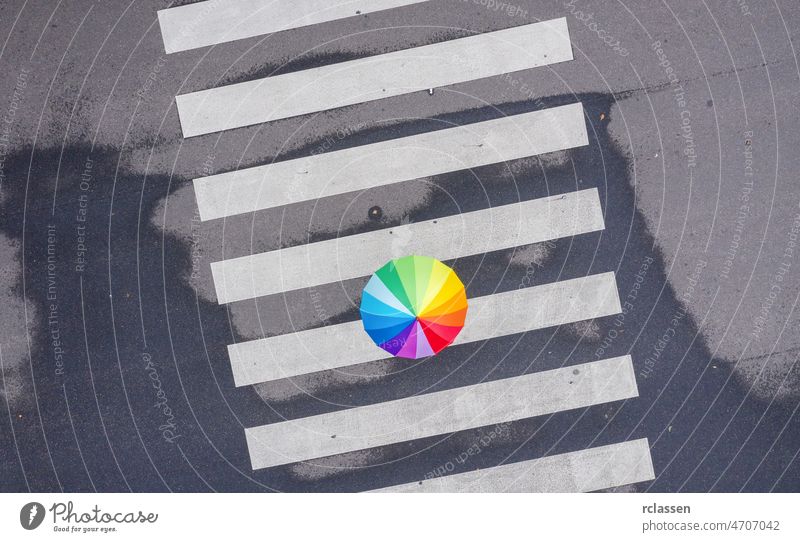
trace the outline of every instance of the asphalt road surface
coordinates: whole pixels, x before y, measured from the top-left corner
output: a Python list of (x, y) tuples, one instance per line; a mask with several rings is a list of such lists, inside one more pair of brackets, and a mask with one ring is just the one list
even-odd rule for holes
[[(0, 481), (2, 491), (540, 491), (783, 492), (800, 490), (799, 370), (800, 228), (800, 68), (794, 46), (800, 27), (800, 4), (787, 0), (765, 2), (461, 0), (300, 1), (289, 4), (251, 0), (62, 2), (14, 0), (0, 3)], [(467, 323), (454, 343), (435, 356), (414, 360), (387, 357), (362, 330), (359, 309), (362, 290), (374, 269), (410, 253), (435, 257), (452, 266), (467, 288)]]

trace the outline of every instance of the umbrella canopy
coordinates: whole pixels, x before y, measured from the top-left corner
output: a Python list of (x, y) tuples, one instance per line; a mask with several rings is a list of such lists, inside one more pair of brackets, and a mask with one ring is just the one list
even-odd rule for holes
[(365, 287), (362, 296), (360, 311), (364, 328), (376, 344), (394, 356), (412, 359), (416, 359), (436, 354), (452, 342), (463, 327), (468, 307), (464, 286), (453, 270), (434, 258), (414, 255), (392, 260), (375, 272)]

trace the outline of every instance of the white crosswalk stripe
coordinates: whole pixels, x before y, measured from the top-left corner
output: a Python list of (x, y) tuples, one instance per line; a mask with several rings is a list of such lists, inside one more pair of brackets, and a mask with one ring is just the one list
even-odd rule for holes
[(194, 187), (201, 219), (208, 220), (340, 194), (492, 164), (586, 145), (588, 141), (582, 104), (577, 103), (568, 105), (435, 131), (398, 139), (194, 179)]
[[(471, 299), (465, 326), (452, 344), (463, 344), (615, 314), (621, 311), (614, 272), (568, 280)], [(386, 358), (388, 354), (373, 343), (364, 331), (360, 320), (230, 345), (228, 349), (236, 385), (240, 386), (354, 365)]]
[(445, 261), (467, 256), (601, 230), (604, 226), (602, 211), (596, 188), (464, 213), (457, 215), (262, 253), (212, 263), (212, 273), (219, 303), (226, 303), (366, 276), (394, 257), (392, 239), (405, 239), (404, 253), (425, 255)]
[(431, 493), (440, 492), (456, 493), (475, 492), (493, 493), (502, 492), (585, 492), (596, 491), (651, 480), (655, 477), (647, 438), (632, 441), (513, 463), (476, 471), (434, 478), (418, 482), (382, 488), (373, 492)]
[[(573, 60), (566, 17), (176, 96), (176, 101), (184, 138), (213, 133)], [(318, 199), (588, 145), (582, 104), (576, 103), (396, 139), (194, 179), (201, 220), (206, 221)], [(637, 397), (638, 393), (631, 357), (623, 356), (245, 429), (246, 440), (253, 470), (273, 467)], [(604, 216), (596, 188), (578, 191), (211, 263), (218, 303), (229, 303), (367, 276), (393, 258), (416, 253), (446, 261), (605, 229)], [(596, 491), (655, 478), (646, 438), (384, 488), (392, 492), (483, 491)], [(292, 8), (267, 0), (205, 1), (158, 12), (166, 51), (170, 53), (331, 21), (370, 12), (417, 4), (425, 0), (299, 0)], [(453, 344), (464, 345), (553, 326), (617, 314), (621, 311), (615, 275), (609, 272), (470, 299), (467, 322)], [(228, 345), (235, 386), (258, 384), (380, 360), (387, 357), (355, 321)], [(397, 254), (392, 240), (403, 237), (403, 254)]]
[(289, 4), (275, 0), (208, 0), (158, 11), (158, 15), (165, 51), (171, 53), (312, 25), (404, 6), (423, 3), (430, 0), (294, 0)]
[(630, 398), (638, 395), (631, 358), (624, 356), (427, 394), (247, 429), (246, 436), (253, 469), (264, 468), (449, 433)]
[(399, 51), (176, 96), (176, 101), (184, 137), (192, 137), (365, 102), (551, 64), (573, 59), (566, 19), (562, 18)]

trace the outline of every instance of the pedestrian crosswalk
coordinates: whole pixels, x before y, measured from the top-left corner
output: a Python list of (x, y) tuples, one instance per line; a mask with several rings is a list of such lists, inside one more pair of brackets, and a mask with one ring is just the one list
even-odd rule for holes
[[(470, 299), (465, 326), (451, 345), (466, 344), (553, 326), (617, 314), (621, 311), (614, 273), (604, 273)], [(228, 349), (236, 385), (240, 386), (339, 368), (386, 358), (386, 352), (376, 346), (364, 331), (359, 321), (344, 323), (230, 345)]]
[(177, 96), (176, 101), (184, 137), (197, 136), (361, 103), (562, 62), (573, 59), (567, 28), (566, 19), (562, 18), (433, 44), (220, 87)]
[(422, 254), (444, 261), (601, 230), (604, 226), (601, 205), (595, 188), (579, 191), (410, 224), (216, 262), (211, 265), (218, 301), (226, 303), (366, 276), (396, 256), (391, 239), (399, 237), (408, 241), (404, 247), (408, 254)]
[(430, 0), (293, 0), (290, 5), (276, 0), (207, 0), (186, 5), (160, 10), (158, 16), (166, 53), (173, 53), (301, 27), (426, 2)]
[(580, 102), (568, 105), (439, 130), (338, 151), (259, 166), (195, 179), (194, 186), (201, 220), (210, 220), (351, 192), (462, 170), (583, 146), (588, 143), (583, 110)]
[[(210, 221), (311, 200), (325, 206), (328, 197), (584, 146), (589, 143), (582, 103), (571, 104), (462, 125), (447, 125), (430, 132), (198, 178), (193, 182), (201, 220)], [(176, 96), (183, 137), (198, 136), (563, 62), (573, 58), (566, 18), (561, 18)], [(632, 358), (623, 356), (552, 369), (248, 428), (244, 436), (254, 471), (374, 448), (638, 397)], [(210, 265), (218, 302), (226, 304), (366, 277), (391, 259), (416, 253), (446, 261), (604, 230), (604, 215), (597, 189), (591, 188), (452, 215), (214, 262)], [(383, 491), (595, 491), (652, 479), (654, 474), (647, 441), (642, 439), (559, 454), (390, 487)], [(467, 351), (499, 337), (612, 315), (621, 312), (615, 274), (610, 271), (471, 298), (466, 323), (451, 348)], [(166, 51), (173, 52), (349, 17), (353, 10), (381, 10), (421, 3), (411, 0), (337, 1), (301, 0), (295, 13), (269, 0), (235, 0), (222, 6), (211, 0), (159, 12)], [(228, 350), (235, 386), (261, 384), (385, 359), (388, 354), (373, 343), (357, 320), (231, 344)], [(391, 240), (403, 237), (402, 255)]]
[(409, 493), (413, 492), (428, 493), (438, 492), (451, 493), (478, 492), (496, 493), (503, 492), (534, 492), (538, 493), (567, 492), (592, 492), (652, 480), (655, 476), (647, 438), (529, 460), (458, 474), (438, 477), (427, 480), (379, 489), (374, 492)]
[(635, 397), (638, 394), (631, 359), (625, 356), (442, 391), (247, 429), (246, 434), (253, 469), (264, 468), (449, 433)]

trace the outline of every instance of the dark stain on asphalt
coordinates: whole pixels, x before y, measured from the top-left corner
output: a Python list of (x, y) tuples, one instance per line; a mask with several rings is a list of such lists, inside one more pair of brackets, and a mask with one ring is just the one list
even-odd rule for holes
[[(189, 244), (156, 228), (149, 219), (159, 203), (190, 179), (148, 175), (119, 168), (119, 150), (81, 145), (60, 149), (21, 149), (6, 158), (0, 231), (20, 244), (24, 268), (18, 284), (21, 295), (36, 306), (39, 321), (29, 324), (39, 418), (35, 411), (9, 422), (8, 412), (0, 415), (2, 435), (10, 435), (11, 423), (31, 490), (91, 491), (88, 472), (99, 491), (206, 491), (206, 482), (219, 491), (356, 491), (419, 480), (487, 434), (487, 428), (382, 447), (381, 462), (308, 480), (293, 473), (289, 465), (252, 472), (242, 428), (337, 410), (336, 404), (368, 404), (631, 353), (640, 397), (608, 404), (512, 422), (508, 431), (451, 473), (647, 437), (651, 444), (657, 480), (636, 485), (636, 490), (707, 491), (715, 481), (717, 491), (768, 490), (800, 444), (800, 433), (780, 431), (798, 404), (793, 398), (771, 404), (750, 396), (725, 363), (709, 371), (714, 360), (693, 319), (687, 314), (652, 368), (644, 365), (681, 305), (666, 278), (664, 260), (635, 204), (628, 159), (607, 133), (609, 123), (596, 120), (613, 107), (613, 96), (585, 93), (469, 110), (421, 121), (402, 121), (358, 132), (335, 142), (332, 150), (439, 129), (450, 123), (464, 124), (579, 101), (585, 106), (590, 145), (568, 151), (566, 163), (524, 160), (426, 179), (438, 189), (404, 217), (389, 216), (390, 198), (381, 206), (386, 214), (343, 231), (323, 228), (311, 233), (311, 241), (399, 225), (402, 217), (413, 222), (587, 188), (597, 188), (605, 211), (606, 230), (551, 242), (545, 264), (527, 262), (512, 249), (450, 261), (464, 282), (471, 297), (614, 270), (623, 304), (646, 257), (654, 259), (642, 289), (620, 325), (617, 316), (596, 319), (597, 334), (577, 338), (567, 326), (504, 337), (481, 344), (452, 346), (433, 358), (407, 365), (394, 361), (377, 361), (373, 366), (397, 368), (379, 379), (321, 389), (314, 395), (266, 403), (250, 388), (235, 388), (225, 346), (242, 338), (231, 326), (227, 308), (202, 299), (183, 279), (192, 269)], [(24, 491), (26, 482), (14, 461), (3, 461), (3, 489)], [(54, 315), (65, 357), (63, 375), (55, 372), (50, 315)], [(792, 466), (776, 490), (797, 488), (798, 466)], [(315, 142), (280, 159), (307, 155), (320, 144)], [(756, 432), (738, 456), (734, 455), (752, 428)], [(77, 267), (81, 243), (84, 247), (85, 266)], [(335, 321), (357, 319), (356, 309)], [(163, 425), (174, 423), (171, 442)], [(614, 337), (598, 356), (603, 338)], [(85, 202), (85, 221), (78, 218)]]
[[(392, 52), (399, 49), (395, 47), (378, 47), (374, 46), (352, 49), (343, 48), (338, 51), (329, 51), (323, 52), (312, 50), (293, 57), (281, 63), (269, 63), (259, 62), (257, 66), (243, 72), (229, 73), (222, 77), (216, 86), (234, 84), (311, 69)], [(402, 49), (408, 49), (448, 41), (476, 33), (458, 29), (447, 29), (449, 30), (435, 32), (425, 38), (404, 40)], [(326, 44), (326, 47), (335, 46), (335, 42)]]

